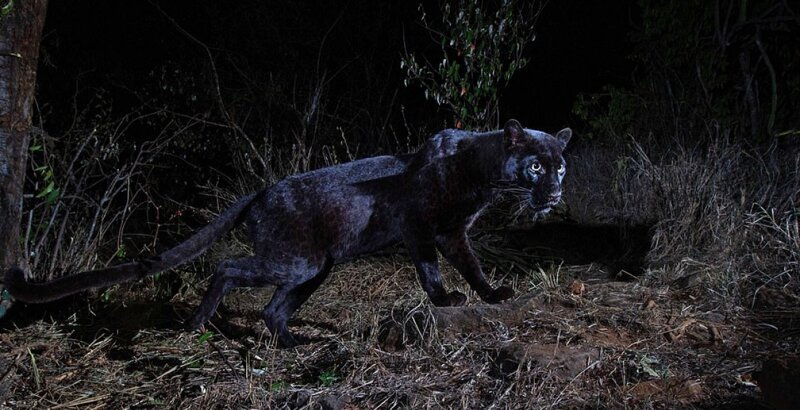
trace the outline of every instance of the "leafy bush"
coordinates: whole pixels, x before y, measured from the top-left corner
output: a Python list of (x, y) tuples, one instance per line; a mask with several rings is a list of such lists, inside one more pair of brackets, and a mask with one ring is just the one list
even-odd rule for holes
[(516, 72), (529, 62), (523, 54), (524, 49), (535, 37), (533, 30), (535, 20), (540, 10), (536, 8), (537, 2), (528, 3), (516, 0), (500, 0), (496, 2), (477, 2), (461, 0), (455, 3), (445, 2), (440, 6), (441, 18), (440, 24), (433, 23), (421, 4), (419, 9), (421, 14), (420, 21), (440, 46), (441, 55), (431, 62), (408, 51), (401, 60), (401, 68), (406, 70), (406, 86), (417, 82), (424, 91), (425, 97), (446, 108), (455, 116), (456, 128), (482, 129), (497, 128), (499, 112), (498, 104), (501, 91), (508, 83)]

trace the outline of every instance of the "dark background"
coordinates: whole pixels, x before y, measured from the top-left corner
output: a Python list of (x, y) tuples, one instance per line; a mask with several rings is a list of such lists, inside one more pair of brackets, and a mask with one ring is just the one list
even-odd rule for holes
[[(404, 107), (409, 124), (431, 124), (431, 129), (453, 126), (452, 119), (437, 110), (435, 103), (423, 100), (421, 88), (403, 86), (400, 59), (404, 48), (436, 57), (437, 48), (418, 21), (417, 2), (352, 0), (344, 2), (289, 1), (238, 1), (234, 2), (188, 1), (149, 2), (127, 1), (51, 1), (47, 16), (39, 77), (38, 102), (46, 108), (49, 129), (59, 129), (69, 119), (74, 93), (89, 99), (86, 89), (104, 89), (114, 98), (116, 112), (122, 113), (154, 94), (156, 73), (164, 67), (182, 70), (183, 77), (195, 79), (193, 92), (207, 98), (187, 107), (178, 97), (169, 102), (175, 110), (191, 115), (213, 107), (209, 60), (205, 50), (189, 34), (207, 46), (215, 62), (223, 94), (228, 101), (243, 97), (263, 111), (279, 108), (290, 95), (303, 96), (322, 72), (329, 78), (328, 98), (347, 103), (341, 113), (343, 121), (359, 121), (359, 112), (380, 105), (393, 124), (400, 124), (400, 106)], [(531, 63), (517, 74), (501, 98), (501, 118), (517, 118), (528, 127), (552, 131), (575, 122), (570, 113), (577, 94), (597, 92), (605, 84), (628, 84), (634, 66), (628, 57), (631, 49), (628, 37), (638, 13), (633, 1), (591, 2), (572, 0), (548, 3), (537, 21), (536, 39), (525, 51)], [(426, 11), (435, 13), (437, 2), (426, 2)]]

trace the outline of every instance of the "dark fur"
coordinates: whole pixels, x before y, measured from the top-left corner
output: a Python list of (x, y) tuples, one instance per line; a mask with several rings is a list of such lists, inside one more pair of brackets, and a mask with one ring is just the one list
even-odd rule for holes
[[(40, 284), (27, 283), (21, 269), (13, 268), (6, 275), (5, 284), (14, 297), (25, 302), (41, 303), (57, 299), (80, 291), (129, 281), (171, 268), (195, 258), (239, 222), (244, 222), (254, 246), (255, 256), (221, 262), (191, 322), (192, 327), (201, 327), (213, 314), (224, 295), (234, 287), (277, 286), (271, 301), (265, 307), (262, 318), (283, 347), (296, 345), (297, 341), (287, 328), (289, 318), (323, 282), (334, 264), (400, 242), (405, 245), (417, 269), (421, 285), (435, 306), (464, 305), (466, 296), (456, 291), (448, 293), (443, 287), (437, 263), (437, 249), (461, 274), (482, 299), (495, 304), (514, 295), (509, 287), (492, 288), (486, 279), (470, 247), (467, 230), (498, 189), (511, 188), (525, 192), (531, 207), (544, 212), (560, 200), (562, 173), (557, 171), (565, 163), (561, 155), (571, 135), (570, 129), (561, 130), (556, 137), (538, 131), (524, 130), (516, 120), (510, 120), (503, 130), (485, 133), (445, 130), (431, 138), (418, 153), (407, 156), (386, 156), (370, 158), (289, 177), (267, 189), (242, 198), (208, 225), (184, 242), (152, 259), (77, 274)], [(530, 168), (535, 161), (541, 166)]]

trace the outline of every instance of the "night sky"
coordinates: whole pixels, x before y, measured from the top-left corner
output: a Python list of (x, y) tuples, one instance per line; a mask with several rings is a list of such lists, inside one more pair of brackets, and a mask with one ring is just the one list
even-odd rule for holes
[[(86, 90), (105, 89), (121, 114), (153, 84), (153, 72), (163, 67), (180, 68), (184, 74), (200, 79), (192, 84), (200, 94), (212, 88), (207, 52), (190, 35), (207, 46), (215, 61), (223, 94), (252, 93), (252, 101), (270, 101), (267, 78), (286, 87), (299, 87), (297, 94), (321, 72), (327, 74), (330, 94), (347, 100), (351, 106), (385, 104), (395, 122), (399, 122), (400, 106), (404, 107), (407, 121), (418, 123), (433, 122), (432, 129), (447, 121), (430, 117), (436, 105), (421, 98), (422, 92), (417, 86), (403, 87), (399, 61), (404, 47), (419, 54), (438, 51), (417, 21), (419, 15), (416, 2), (354, 0), (343, 2), (287, 1), (238, 1), (234, 2), (188, 1), (143, 2), (139, 1), (50, 1), (44, 34), (38, 81), (38, 101), (50, 128), (58, 129), (70, 121), (72, 100), (76, 89), (84, 90), (78, 97), (88, 98)], [(501, 119), (516, 118), (529, 127), (552, 131), (567, 125), (576, 126), (570, 112), (578, 92), (596, 92), (605, 84), (625, 85), (634, 67), (626, 57), (630, 50), (629, 33), (636, 15), (632, 2), (590, 2), (571, 0), (549, 3), (537, 21), (536, 39), (525, 52), (531, 63), (516, 75), (501, 101)], [(187, 114), (206, 109), (202, 104), (175, 108)], [(435, 10), (435, 2), (427, 2), (427, 10)], [(345, 117), (358, 110), (354, 108), (341, 113)]]

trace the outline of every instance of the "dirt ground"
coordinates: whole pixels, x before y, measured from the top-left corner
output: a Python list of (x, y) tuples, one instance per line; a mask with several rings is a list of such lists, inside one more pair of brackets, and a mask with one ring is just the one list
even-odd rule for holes
[[(106, 293), (97, 298), (76, 297), (66, 304), (37, 307), (16, 305), (0, 326), (0, 408), (308, 408), (761, 408), (793, 406), (798, 394), (786, 386), (798, 380), (796, 361), (800, 331), (797, 312), (770, 310), (753, 311), (712, 305), (702, 294), (703, 279), (649, 288), (644, 280), (613, 281), (602, 267), (593, 265), (557, 266), (515, 277), (498, 275), (492, 280), (515, 286), (516, 299), (500, 305), (486, 305), (471, 292), (469, 305), (459, 308), (433, 308), (417, 285), (413, 268), (404, 256), (371, 257), (336, 267), (329, 279), (296, 316), (291, 328), (314, 342), (288, 351), (274, 348), (259, 316), (263, 305), (269, 299), (270, 290), (237, 290), (228, 296), (206, 334), (184, 330), (182, 322), (196, 305), (202, 289), (183, 288), (171, 300), (149, 301), (141, 295), (153, 294), (151, 281)], [(442, 264), (448, 286), (468, 293), (465, 284), (446, 264)]]

